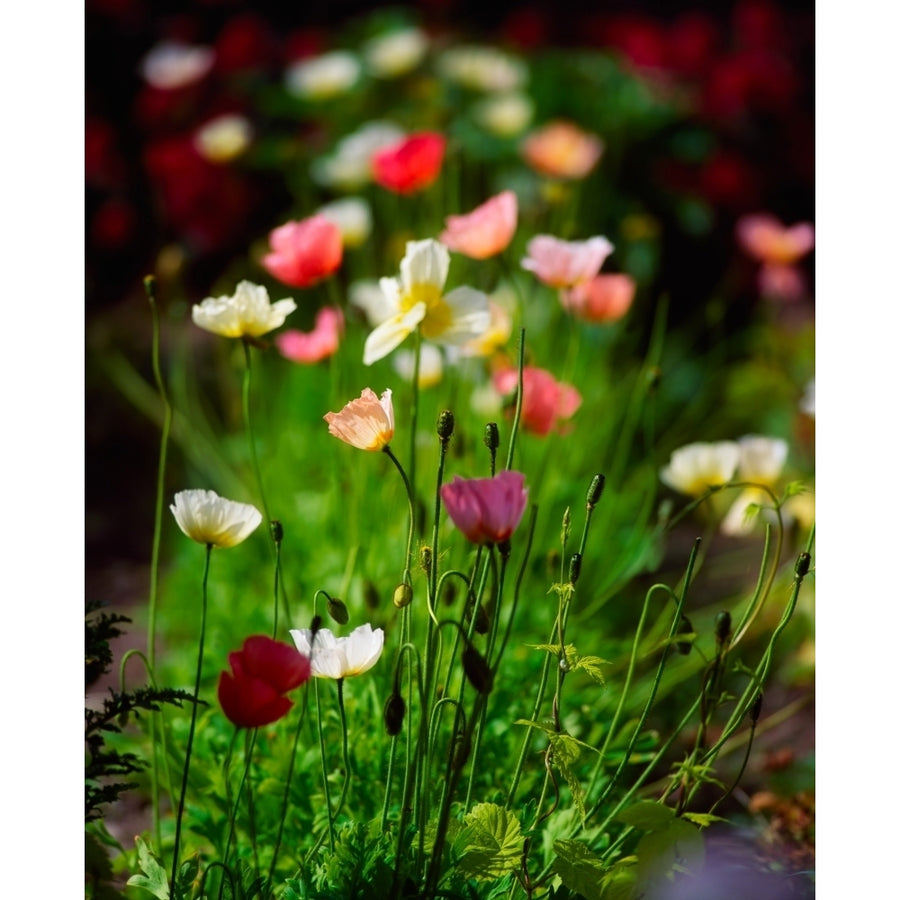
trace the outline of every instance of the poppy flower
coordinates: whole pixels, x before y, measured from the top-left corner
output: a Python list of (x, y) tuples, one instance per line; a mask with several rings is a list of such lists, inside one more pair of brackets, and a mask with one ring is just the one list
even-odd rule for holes
[(446, 140), (442, 135), (431, 132), (420, 132), (402, 138), (399, 142), (379, 150), (372, 156), (372, 169), (375, 182), (385, 188), (401, 194), (411, 194), (430, 186), (437, 178), (442, 167), (446, 146)]
[(288, 315), (296, 309), (296, 302), (288, 297), (271, 304), (266, 288), (247, 281), (240, 281), (233, 296), (211, 297), (192, 307), (192, 320), (199, 327), (222, 336), (235, 338), (244, 336), (258, 337), (282, 325)]
[(597, 136), (584, 131), (574, 124), (566, 121), (556, 121), (548, 124), (528, 136), (522, 144), (522, 154), (527, 163), (539, 173), (555, 178), (576, 179), (585, 177), (594, 167), (602, 155), (604, 144)]
[(234, 725), (244, 728), (253, 728), (271, 724), (284, 716), (294, 704), (285, 694), (306, 682), (311, 673), (310, 659), (293, 648), (265, 636), (260, 635), (247, 638), (241, 650), (229, 654), (230, 673), (222, 670), (218, 684), (218, 698), (224, 713)]
[(333, 355), (339, 347), (344, 321), (341, 311), (336, 307), (323, 307), (316, 315), (314, 329), (310, 332), (303, 332), (295, 329), (287, 330), (276, 336), (275, 343), (282, 356), (291, 361), (302, 364), (310, 364), (318, 362)]
[(596, 236), (584, 241), (564, 241), (549, 235), (537, 235), (530, 240), (527, 246), (527, 255), (521, 262), (522, 268), (533, 272), (538, 279), (549, 286), (559, 288), (570, 288), (579, 283), (588, 281), (597, 275), (603, 263), (612, 252), (614, 248), (608, 239), (602, 236)]
[(356, 628), (347, 636), (337, 637), (327, 628), (319, 628), (314, 637), (309, 629), (293, 629), (290, 633), (301, 656), (310, 658), (311, 663), (311, 674), (316, 677), (339, 679), (360, 675), (372, 668), (381, 656), (384, 644), (384, 632), (381, 628), (373, 629), (368, 623)]
[(491, 478), (477, 479), (465, 479), (455, 476), (453, 482), (441, 485), (441, 497), (449, 517), (466, 538), (476, 544), (499, 543), (508, 539), (518, 526), (528, 501), (528, 491), (524, 486), (524, 475), (520, 472), (505, 470)]
[(680, 447), (671, 454), (670, 461), (660, 472), (660, 478), (666, 485), (683, 494), (695, 497), (701, 496), (709, 487), (724, 485), (732, 479), (737, 468), (741, 453), (738, 444), (732, 440), (712, 443), (697, 442)]
[(441, 344), (461, 345), (485, 332), (491, 322), (486, 294), (464, 285), (444, 294), (443, 289), (448, 276), (450, 259), (449, 251), (442, 243), (430, 240), (407, 242), (406, 253), (401, 263), (399, 279), (381, 278), (380, 285), (387, 301), (378, 312), (388, 316), (376, 326), (365, 341), (363, 363), (368, 366), (390, 353), (418, 327), (425, 339)]
[(303, 288), (308, 287), (333, 274), (341, 264), (343, 252), (343, 243), (340, 228), (328, 217), (318, 214), (301, 221), (291, 221), (270, 232), (271, 252), (262, 259), (263, 267), (273, 276), (289, 286)]
[(561, 291), (560, 298), (563, 306), (583, 321), (597, 323), (611, 323), (619, 320), (627, 313), (633, 302), (636, 290), (636, 283), (628, 274), (600, 274), (588, 281), (580, 283), (569, 289)]
[[(571, 418), (580, 406), (582, 401), (581, 395), (573, 386), (557, 381), (549, 371), (531, 366), (525, 366), (522, 373), (523, 389), (521, 421), (525, 428), (541, 436), (545, 436), (555, 429), (565, 420)], [(502, 395), (510, 395), (516, 391), (518, 383), (518, 373), (514, 368), (510, 368), (494, 373), (493, 380), (495, 389)]]
[(352, 446), (365, 450), (374, 451), (382, 450), (388, 445), (394, 434), (394, 417), (390, 389), (384, 390), (380, 400), (370, 388), (365, 388), (358, 399), (351, 401), (338, 413), (330, 412), (323, 416), (329, 427), (329, 433)]
[(229, 500), (210, 490), (187, 490), (177, 493), (170, 508), (181, 530), (189, 537), (199, 543), (220, 548), (232, 547), (242, 542), (258, 527), (262, 520), (262, 514), (252, 505)]
[[(739, 456), (735, 478), (739, 480), (772, 488), (780, 476), (788, 455), (788, 443), (782, 439), (757, 435), (746, 435), (738, 440)], [(737, 536), (747, 534), (752, 530), (754, 517), (748, 513), (752, 506), (771, 510), (772, 500), (768, 492), (759, 487), (751, 485), (743, 489), (733, 503), (722, 521), (721, 529), (726, 535)]]
[(744, 216), (736, 223), (737, 240), (746, 253), (758, 261), (767, 264), (789, 265), (795, 263), (812, 250), (814, 243), (814, 226), (808, 222), (801, 222), (787, 227), (773, 216), (764, 213)]
[(518, 212), (517, 198), (514, 192), (507, 190), (490, 199), (466, 215), (455, 215), (447, 217), (445, 229), (439, 237), (440, 242), (450, 249), (474, 259), (486, 259), (503, 251), (509, 244), (515, 232)]

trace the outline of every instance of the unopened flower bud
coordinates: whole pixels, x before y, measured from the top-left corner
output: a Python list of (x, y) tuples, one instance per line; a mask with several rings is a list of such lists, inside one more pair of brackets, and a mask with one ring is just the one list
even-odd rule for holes
[(730, 613), (726, 611), (722, 611), (716, 616), (715, 623), (715, 634), (717, 643), (722, 644), (726, 642), (730, 636), (731, 632), (731, 617)]
[(469, 681), (478, 692), (484, 694), (490, 693), (493, 686), (493, 674), (486, 660), (474, 646), (467, 644), (462, 653), (461, 658), (463, 669)]
[(394, 606), (399, 609), (406, 607), (413, 600), (413, 592), (411, 586), (405, 583), (401, 583), (394, 590), (392, 601)]
[(378, 592), (376, 586), (372, 581), (367, 579), (364, 583), (363, 590), (363, 600), (366, 607), (373, 611), (378, 608), (380, 601)]
[(490, 422), (485, 427), (483, 441), (486, 447), (493, 453), (498, 449), (500, 441), (498, 425), (494, 422)]
[(756, 696), (749, 710), (749, 713), (752, 724), (755, 726), (760, 716), (762, 707), (763, 697), (761, 692), (756, 695)]
[(457, 588), (455, 583), (448, 579), (441, 588), (441, 598), (446, 606), (452, 606), (457, 596)]
[(278, 520), (272, 520), (270, 523), (270, 535), (274, 543), (281, 543), (283, 540), (283, 528), (282, 523)]
[[(678, 634), (694, 634), (692, 625), (687, 617), (682, 614), (677, 631)], [(692, 645), (692, 641), (677, 641), (675, 645), (678, 652), (682, 655), (687, 655), (691, 652)]]
[(150, 302), (154, 303), (156, 299), (156, 279), (154, 275), (151, 274), (144, 277), (143, 282), (145, 291)]
[(577, 582), (580, 575), (582, 560), (582, 554), (575, 552), (570, 559), (569, 572), (569, 583), (573, 585)]
[(437, 433), (442, 442), (446, 443), (452, 435), (454, 430), (455, 421), (453, 413), (449, 410), (443, 410), (438, 417), (437, 428)]
[(454, 742), (455, 746), (452, 761), (452, 765), (454, 769), (461, 769), (467, 761), (471, 751), (471, 739), (467, 737), (464, 732), (459, 732)]
[(800, 581), (809, 571), (811, 561), (811, 557), (809, 553), (804, 551), (799, 554), (795, 567), (795, 578)]
[(318, 631), (322, 626), (322, 617), (317, 614), (311, 619), (310, 630), (310, 644), (312, 644)]
[(589, 510), (593, 508), (599, 500), (603, 492), (605, 485), (605, 475), (597, 473), (593, 478), (586, 495), (586, 505)]
[(396, 736), (401, 730), (405, 716), (406, 708), (405, 702), (399, 692), (394, 691), (388, 698), (385, 704), (384, 711), (384, 720), (386, 731), (389, 736)]
[(428, 546), (422, 546), (419, 553), (419, 559), (420, 565), (426, 575), (430, 575), (433, 558), (432, 557), (432, 549)]
[(570, 509), (567, 505), (563, 515), (561, 534), (561, 544), (566, 545), (570, 531), (571, 519)]
[(339, 624), (344, 625), (349, 621), (349, 613), (345, 604), (341, 600), (329, 597), (327, 601), (327, 609), (328, 613), (333, 620)]

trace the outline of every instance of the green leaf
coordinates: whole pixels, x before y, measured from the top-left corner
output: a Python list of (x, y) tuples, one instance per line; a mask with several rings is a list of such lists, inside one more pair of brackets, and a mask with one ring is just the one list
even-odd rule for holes
[(722, 817), (707, 813), (696, 813), (686, 812), (682, 814), (682, 818), (691, 822), (703, 828), (707, 827), (714, 822), (719, 821), (727, 821)]
[(138, 852), (139, 867), (144, 874), (134, 875), (127, 881), (127, 885), (142, 888), (162, 900), (169, 900), (170, 895), (166, 871), (161, 865), (158, 859), (154, 856), (148, 843), (139, 836), (135, 839)]
[(581, 842), (572, 840), (556, 840), (552, 846), (556, 856), (552, 867), (567, 888), (589, 900), (601, 900), (602, 892), (601, 882), (604, 874), (604, 867), (601, 859), (594, 854)]
[(520, 864), (524, 843), (519, 821), (515, 814), (498, 805), (490, 803), (482, 803), (475, 806), (463, 821), (463, 830), (454, 846), (463, 850), (459, 867), (465, 875), (482, 880), (496, 879), (512, 871)]
[(637, 878), (636, 858), (632, 856), (619, 860), (603, 878), (603, 900), (633, 900)]
[(674, 872), (695, 871), (702, 865), (704, 854), (704, 844), (702, 835), (697, 828), (684, 820), (675, 818), (666, 828), (648, 833), (638, 843), (636, 848), (638, 877), (642, 885), (647, 885), (669, 876)]
[(552, 762), (557, 767), (569, 786), (573, 800), (582, 818), (586, 815), (584, 799), (584, 791), (571, 765), (580, 757), (581, 746), (588, 746), (567, 734), (548, 731), (548, 737), (553, 750)]
[(601, 684), (605, 683), (603, 674), (601, 669), (601, 665), (607, 665), (608, 661), (597, 656), (591, 655), (587, 655), (578, 658), (571, 667), (572, 671), (579, 670), (584, 670), (592, 680)]
[(655, 831), (666, 828), (675, 818), (675, 813), (673, 809), (657, 802), (652, 800), (644, 800), (636, 803), (622, 811), (616, 816), (617, 820), (633, 827), (648, 831)]

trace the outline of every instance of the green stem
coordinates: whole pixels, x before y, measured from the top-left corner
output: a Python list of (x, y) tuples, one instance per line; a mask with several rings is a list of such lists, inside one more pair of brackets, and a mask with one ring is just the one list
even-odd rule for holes
[(200, 634), (194, 689), (194, 698), (183, 772), (180, 796), (177, 814), (172, 866), (171, 889), (175, 890), (179, 864), (179, 856), (182, 822), (187, 790), (190, 764), (199, 702), (199, 695), (202, 673), (203, 653), (207, 614), (207, 588), (211, 554), (213, 548), (213, 544), (207, 544), (202, 585), (202, 604)]
[(389, 445), (385, 445), (382, 450), (391, 460), (400, 474), (406, 490), (409, 508), (409, 527), (406, 552), (404, 561), (403, 582), (411, 586), (411, 579), (410, 568), (415, 527), (415, 508), (413, 486), (411, 481)]
[(269, 511), (267, 506), (262, 476), (255, 443), (251, 419), (250, 405), (251, 387), (251, 351), (249, 342), (245, 338), (242, 342), (244, 347), (246, 361), (243, 383), (242, 402), (245, 425), (247, 433), (252, 464), (257, 483), (264, 515), (266, 522), (270, 521)]
[(525, 327), (520, 328), (520, 339), (517, 369), (518, 376), (517, 383), (517, 391), (515, 411), (509, 442), (506, 464), (506, 469), (511, 469), (514, 455), (515, 445), (519, 427), (523, 403), (523, 377), (525, 342)]

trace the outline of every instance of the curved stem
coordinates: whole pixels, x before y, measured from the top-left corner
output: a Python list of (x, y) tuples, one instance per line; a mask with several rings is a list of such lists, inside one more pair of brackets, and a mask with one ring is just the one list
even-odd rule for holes
[(251, 354), (249, 342), (245, 338), (242, 342), (244, 347), (246, 364), (243, 382), (242, 401), (243, 413), (248, 439), (252, 464), (257, 483), (264, 515), (266, 522), (270, 521), (261, 472), (253, 432), (250, 409), (251, 379)]
[(406, 490), (409, 508), (409, 528), (406, 552), (404, 563), (403, 582), (411, 586), (410, 566), (412, 555), (412, 550), (415, 528), (415, 508), (413, 488), (412, 483), (389, 445), (385, 445), (383, 451), (391, 460), (400, 474)]
[(517, 373), (518, 373), (516, 402), (513, 423), (510, 435), (506, 464), (506, 469), (511, 469), (513, 460), (516, 440), (520, 422), (523, 403), (523, 379), (524, 359), (525, 337), (525, 327), (520, 328), (520, 340)]

